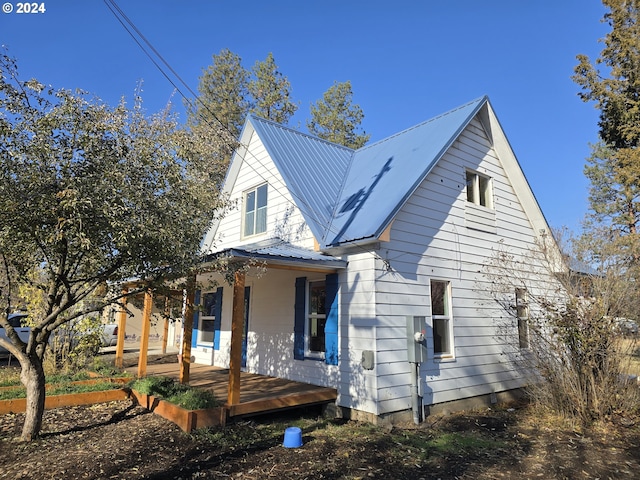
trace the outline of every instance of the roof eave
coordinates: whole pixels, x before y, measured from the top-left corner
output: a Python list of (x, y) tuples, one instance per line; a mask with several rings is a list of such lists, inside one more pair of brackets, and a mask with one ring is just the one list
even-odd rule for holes
[(341, 270), (347, 267), (348, 262), (337, 258), (329, 258), (320, 260), (316, 259), (291, 258), (256, 252), (251, 252), (236, 248), (230, 248), (208, 255), (205, 260), (206, 264), (222, 257), (232, 262), (238, 262), (245, 263), (249, 261), (253, 261), (265, 263), (267, 267), (272, 267), (276, 266), (295, 269), (331, 271)]

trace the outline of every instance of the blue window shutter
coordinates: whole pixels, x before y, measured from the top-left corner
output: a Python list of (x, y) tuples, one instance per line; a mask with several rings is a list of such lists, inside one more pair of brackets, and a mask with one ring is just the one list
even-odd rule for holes
[(215, 309), (214, 332), (214, 350), (220, 350), (220, 335), (221, 327), (222, 305), (223, 291), (223, 287), (218, 287), (216, 291), (215, 300)]
[(192, 347), (196, 347), (197, 343), (198, 334), (199, 316), (199, 309), (201, 294), (201, 290), (195, 290), (194, 303), (193, 321), (192, 340)]
[(304, 344), (305, 328), (306, 306), (306, 277), (297, 277), (295, 283), (295, 298), (294, 321), (294, 359), (304, 360)]
[(325, 335), (325, 363), (331, 365), (338, 365), (338, 290), (339, 286), (337, 274), (331, 274), (326, 276), (325, 284), (326, 288), (326, 302), (325, 306), (326, 312)]

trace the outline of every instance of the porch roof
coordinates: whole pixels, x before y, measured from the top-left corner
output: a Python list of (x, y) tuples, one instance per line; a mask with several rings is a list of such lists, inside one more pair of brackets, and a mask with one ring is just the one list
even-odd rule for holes
[(254, 259), (264, 261), (271, 265), (278, 265), (296, 267), (304, 267), (328, 270), (345, 269), (348, 262), (336, 257), (307, 249), (297, 246), (278, 238), (273, 238), (257, 242), (228, 248), (212, 254), (207, 257), (208, 261), (220, 257), (232, 259)]

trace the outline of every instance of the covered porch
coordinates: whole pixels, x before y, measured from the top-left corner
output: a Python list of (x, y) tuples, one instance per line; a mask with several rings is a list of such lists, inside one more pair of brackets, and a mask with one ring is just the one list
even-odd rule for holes
[[(232, 404), (224, 403), (230, 417), (271, 412), (285, 409), (333, 403), (337, 397), (336, 389), (244, 372), (241, 372), (239, 381), (240, 391), (239, 402)], [(198, 364), (191, 364), (189, 385), (212, 391), (216, 399), (223, 401), (227, 399), (229, 384), (229, 370), (217, 367)], [(149, 363), (147, 367), (147, 375), (167, 376), (179, 380), (180, 376), (180, 367), (178, 363)]]
[[(330, 339), (331, 348), (326, 361), (303, 361), (304, 349), (302, 336), (306, 316), (304, 299), (306, 284), (299, 288), (300, 275), (316, 275), (324, 280), (326, 276), (346, 267), (345, 261), (294, 246), (276, 239), (240, 248), (228, 249), (210, 257), (222, 257), (231, 264), (242, 267), (257, 262), (263, 272), (247, 283), (246, 269), (239, 268), (234, 272), (227, 299), (223, 331), (226, 360), (217, 366), (209, 366), (206, 362), (198, 361), (195, 355), (203, 351), (220, 353), (219, 339), (205, 346), (198, 343), (195, 325), (207, 315), (208, 321), (219, 329), (222, 315), (218, 310), (213, 317), (202, 300), (198, 278), (190, 278), (184, 296), (183, 333), (178, 363), (160, 364), (148, 364), (148, 336), (153, 298), (153, 291), (144, 291), (143, 326), (136, 376), (163, 375), (178, 379), (182, 383), (212, 390), (216, 398), (224, 403), (230, 417), (309, 405), (334, 402), (337, 397), (336, 382), (329, 377), (336, 374), (338, 325), (336, 295), (330, 296), (334, 305), (322, 334)], [(122, 368), (124, 336), (126, 325), (126, 298), (123, 298), (123, 307), (118, 316), (119, 328), (115, 359), (115, 365)], [(256, 301), (254, 322), (264, 331), (256, 332), (256, 327), (249, 328), (249, 304), (248, 291), (253, 288), (255, 294), (251, 298)], [(284, 323), (277, 330), (265, 332), (263, 327), (273, 328), (274, 323), (263, 319), (265, 311)], [(281, 314), (274, 314), (273, 298), (286, 289), (287, 300), (279, 303)], [(162, 352), (166, 353), (166, 320)], [(326, 386), (312, 385), (306, 382), (311, 379)], [(251, 334), (253, 342), (247, 351), (247, 339)], [(259, 357), (263, 364), (250, 362)], [(292, 352), (283, 357), (282, 351)], [(295, 355), (293, 337), (295, 332)], [(265, 279), (269, 275), (278, 277)], [(337, 279), (334, 286), (337, 292)]]

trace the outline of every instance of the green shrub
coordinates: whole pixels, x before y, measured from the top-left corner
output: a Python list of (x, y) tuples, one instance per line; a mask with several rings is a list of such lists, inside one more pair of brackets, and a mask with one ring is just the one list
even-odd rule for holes
[(151, 395), (165, 400), (188, 410), (193, 410), (211, 408), (215, 407), (217, 403), (211, 391), (195, 388), (181, 384), (169, 377), (157, 376), (150, 376), (144, 378), (135, 380), (129, 384), (130, 388), (142, 394)]
[(194, 410), (212, 408), (218, 405), (212, 393), (207, 390), (190, 388), (181, 392), (168, 397), (166, 400), (183, 408), (189, 410)]
[(175, 393), (178, 388), (176, 383), (171, 377), (157, 376), (148, 376), (134, 381), (130, 383), (130, 388), (142, 394), (151, 395), (164, 398)]

